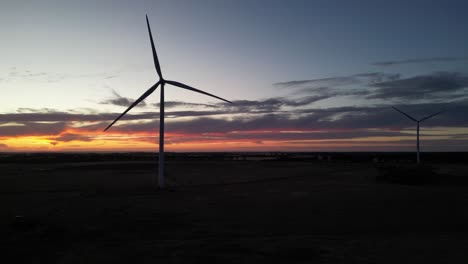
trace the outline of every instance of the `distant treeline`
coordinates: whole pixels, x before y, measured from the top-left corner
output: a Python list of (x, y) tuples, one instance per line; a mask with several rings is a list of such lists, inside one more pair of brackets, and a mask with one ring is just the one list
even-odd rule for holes
[[(185, 160), (236, 161), (305, 161), (328, 162), (372, 162), (376, 163), (389, 162), (415, 162), (415, 153), (409, 152), (247, 152), (243, 153), (239, 152), (191, 153), (174, 153), (170, 152), (166, 154), (167, 160)], [(128, 153), (0, 153), (0, 163), (50, 163), (73, 162), (97, 162), (120, 161), (152, 161), (158, 158), (158, 153), (138, 152), (130, 152)], [(427, 152), (422, 154), (422, 162), (440, 162), (463, 163), (468, 161), (468, 152)]]

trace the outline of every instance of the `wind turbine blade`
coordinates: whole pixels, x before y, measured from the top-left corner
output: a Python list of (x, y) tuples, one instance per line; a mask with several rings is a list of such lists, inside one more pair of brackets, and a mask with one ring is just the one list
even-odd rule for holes
[(438, 115), (444, 111), (441, 111), (436, 113), (421, 119), (420, 122), (421, 122), (437, 115)]
[(185, 89), (189, 90), (203, 94), (213, 97), (218, 99), (232, 104), (232, 102), (222, 98), (209, 93), (203, 91), (189, 86), (179, 82), (174, 81), (170, 81), (166, 80), (166, 83), (179, 87)]
[(395, 107), (391, 107), (394, 109), (407, 117), (412, 120), (416, 122), (418, 122), (416, 119), (407, 114), (400, 110)]
[(156, 70), (160, 78), (162, 78), (162, 74), (158, 58), (155, 47), (152, 35), (148, 18), (147, 14), (146, 16), (146, 19), (149, 35), (151, 43), (152, 50), (154, 63), (155, 65)]
[(129, 111), (156, 90), (160, 82), (158, 82), (149, 89), (139, 98), (131, 105), (120, 115), (104, 130), (104, 132), (106, 131), (114, 124), (120, 119)]

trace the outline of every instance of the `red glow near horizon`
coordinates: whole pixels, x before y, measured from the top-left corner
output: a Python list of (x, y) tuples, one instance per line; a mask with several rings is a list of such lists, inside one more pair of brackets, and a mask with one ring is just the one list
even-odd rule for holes
[[(397, 147), (410, 148), (412, 144), (398, 141), (404, 139), (413, 140), (412, 136), (393, 138), (377, 137), (342, 139), (314, 139), (314, 134), (323, 134), (329, 131), (320, 130), (270, 129), (269, 130), (247, 131), (234, 131), (225, 133), (213, 132), (200, 134), (176, 132), (169, 132), (165, 133), (166, 151), (183, 152), (206, 152), (211, 151), (215, 152), (238, 151), (330, 151), (351, 150), (360, 151), (392, 148)], [(113, 151), (157, 151), (159, 134), (151, 131), (124, 133), (116, 128), (105, 133), (100, 130), (89, 130), (77, 128), (68, 128), (56, 135), (27, 135), (4, 137), (0, 137), (0, 151)], [(302, 136), (296, 139), (294, 135)]]

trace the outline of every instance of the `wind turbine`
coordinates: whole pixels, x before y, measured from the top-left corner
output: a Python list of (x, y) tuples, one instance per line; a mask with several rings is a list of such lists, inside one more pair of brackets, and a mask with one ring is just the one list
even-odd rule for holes
[(109, 125), (104, 131), (106, 131), (122, 117), (130, 110), (142, 101), (156, 90), (159, 85), (161, 86), (160, 93), (160, 124), (159, 147), (159, 165), (158, 184), (160, 188), (165, 188), (164, 167), (164, 85), (169, 84), (181, 88), (196, 92), (210, 96), (221, 100), (229, 103), (233, 103), (222, 98), (187, 85), (179, 82), (164, 79), (162, 73), (158, 58), (155, 47), (148, 18), (146, 14), (146, 21), (150, 39), (151, 43), (153, 58), (156, 71), (159, 77), (159, 81), (157, 82), (151, 87), (139, 98), (132, 104)]
[(414, 118), (408, 114), (402, 111), (395, 107), (391, 107), (394, 109), (404, 115), (411, 120), (417, 123), (417, 164), (421, 163), (420, 162), (420, 144), (419, 139), (420, 123), (443, 112), (443, 111), (438, 112), (434, 114), (427, 116), (419, 120), (418, 120)]

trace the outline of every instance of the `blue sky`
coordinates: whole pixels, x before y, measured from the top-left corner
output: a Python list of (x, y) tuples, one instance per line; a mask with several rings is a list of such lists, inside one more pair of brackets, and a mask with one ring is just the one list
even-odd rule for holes
[[(320, 92), (316, 90), (308, 94), (299, 91), (327, 87), (326, 93), (339, 94), (304, 105), (300, 108), (321, 109), (349, 106), (358, 107), (391, 104), (410, 105), (424, 102), (430, 110), (430, 103), (451, 104), (455, 96), (444, 97), (444, 92), (438, 91), (440, 96), (421, 101), (409, 95), (384, 98), (353, 93), (349, 96), (350, 91), (383, 89), (384, 85), (374, 85), (376, 79), (359, 76), (361, 74), (380, 73), (379, 82), (389, 81), (392, 76), (400, 80), (423, 76), (429, 78), (456, 79), (457, 94), (464, 94), (464, 77), (468, 71), (468, 36), (466, 32), (468, 3), (463, 1), (133, 1), (3, 1), (0, 5), (0, 33), (2, 37), (2, 57), (0, 64), (1, 114), (12, 114), (23, 112), (112, 113), (123, 112), (125, 106), (106, 103), (120, 97), (132, 100), (138, 97), (156, 81), (144, 15), (148, 14), (155, 39), (156, 46), (165, 77), (185, 83), (234, 101), (250, 100), (259, 102), (273, 98), (296, 100), (309, 96), (318, 96)], [(166, 93), (166, 100), (199, 103), (216, 103), (211, 98), (170, 87)], [(135, 109), (135, 113), (152, 111), (157, 112), (150, 104), (159, 102), (156, 94), (147, 99), (147, 106)], [(352, 77), (361, 80), (337, 85), (335, 78)], [(320, 82), (306, 82), (299, 86), (277, 84), (326, 79)], [(290, 110), (296, 106), (282, 105), (282, 110)], [(461, 74), (455, 77), (449, 74), (440, 76), (440, 72)], [(421, 99), (430, 90), (421, 89)], [(393, 83), (384, 89), (397, 89)]]

